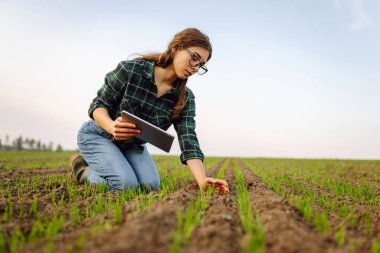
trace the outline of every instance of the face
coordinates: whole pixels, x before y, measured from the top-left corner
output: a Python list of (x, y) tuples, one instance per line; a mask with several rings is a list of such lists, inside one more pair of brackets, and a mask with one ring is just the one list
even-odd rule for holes
[(209, 51), (203, 47), (195, 46), (182, 49), (176, 52), (173, 62), (174, 69), (177, 76), (181, 79), (185, 79), (189, 77), (198, 71), (201, 66), (205, 64), (209, 56)]

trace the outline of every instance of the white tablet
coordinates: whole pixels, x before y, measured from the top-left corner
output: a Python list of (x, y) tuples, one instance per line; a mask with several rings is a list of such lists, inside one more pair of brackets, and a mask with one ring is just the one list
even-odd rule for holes
[(135, 124), (137, 128), (141, 130), (141, 132), (140, 136), (136, 137), (157, 147), (167, 152), (169, 152), (171, 148), (174, 138), (175, 137), (171, 135), (165, 131), (154, 125), (128, 112), (124, 110), (121, 113), (122, 118), (129, 122), (133, 123)]

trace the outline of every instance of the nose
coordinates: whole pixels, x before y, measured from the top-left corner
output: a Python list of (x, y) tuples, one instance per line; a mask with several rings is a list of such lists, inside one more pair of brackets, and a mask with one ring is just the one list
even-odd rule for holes
[(192, 72), (193, 74), (197, 72), (199, 70), (200, 66), (191, 66)]

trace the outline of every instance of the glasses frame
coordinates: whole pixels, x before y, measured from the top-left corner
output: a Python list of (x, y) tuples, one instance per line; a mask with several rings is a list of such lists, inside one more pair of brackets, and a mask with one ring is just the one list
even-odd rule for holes
[[(199, 75), (203, 75), (208, 72), (208, 70), (206, 66), (200, 62), (200, 58), (193, 52), (187, 48), (184, 48), (190, 53), (190, 57), (189, 64), (193, 67), (199, 67), (197, 71), (198, 76)], [(202, 73), (198, 72), (202, 69), (203, 73), (201, 72)], [(194, 64), (194, 62), (191, 61), (194, 61), (198, 63)]]

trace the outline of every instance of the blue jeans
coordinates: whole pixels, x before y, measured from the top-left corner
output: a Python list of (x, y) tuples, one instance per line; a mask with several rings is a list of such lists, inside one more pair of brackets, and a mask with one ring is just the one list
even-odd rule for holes
[(89, 183), (102, 184), (106, 183), (112, 190), (126, 190), (129, 188), (136, 188), (139, 186), (152, 189), (158, 189), (160, 185), (160, 178), (156, 167), (152, 158), (148, 152), (145, 144), (143, 150), (136, 148), (131, 148), (123, 149), (117, 146), (112, 140), (112, 135), (107, 132), (98, 125), (95, 121), (91, 119), (83, 124), (78, 133), (77, 142), (81, 153), (85, 161), (89, 164), (90, 170), (87, 180)]

